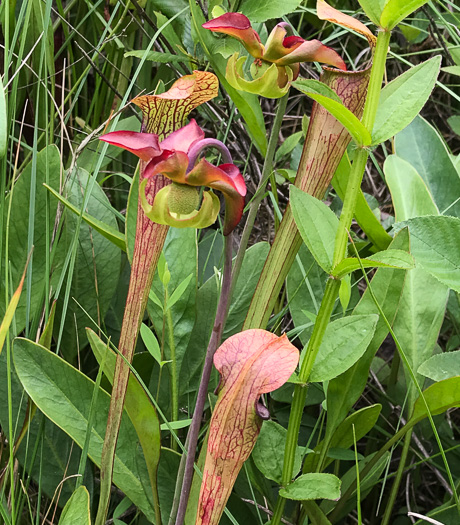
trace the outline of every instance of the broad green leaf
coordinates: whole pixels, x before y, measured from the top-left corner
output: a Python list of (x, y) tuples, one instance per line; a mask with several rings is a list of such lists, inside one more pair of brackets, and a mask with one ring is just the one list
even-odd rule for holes
[(335, 238), (339, 222), (337, 217), (331, 209), (321, 201), (304, 192), (294, 186), (290, 186), (290, 202), (295, 222), (303, 240), (318, 263), (324, 271), (331, 272), (334, 252)]
[(428, 189), (425, 183), (413, 166), (396, 155), (389, 155), (384, 164), (385, 178), (392, 197), (393, 204), (395, 209), (395, 221), (403, 221), (416, 216), (429, 215), (438, 215), (438, 210)]
[[(385, 250), (392, 241), (392, 237), (387, 233), (378, 219), (371, 209), (361, 189), (359, 189), (354, 215), (357, 222), (371, 242), (380, 250)], [(332, 184), (337, 194), (343, 202), (351, 168), (350, 160), (345, 152), (337, 168), (332, 180)]]
[[(363, 437), (375, 426), (381, 411), (382, 405), (376, 404), (361, 409), (348, 416), (337, 428), (332, 435), (327, 440), (323, 440), (315, 446), (313, 453), (308, 455), (305, 459), (303, 468), (303, 472), (313, 471), (316, 470), (319, 457), (322, 447), (326, 446), (328, 450), (331, 448), (339, 448), (343, 450), (348, 449), (354, 445), (355, 441), (359, 441)], [(331, 463), (330, 459), (325, 461), (324, 468)]]
[[(442, 414), (448, 409), (460, 406), (460, 377), (456, 376), (436, 383), (427, 388), (423, 393), (424, 398), (432, 415)], [(427, 414), (424, 400), (420, 396), (415, 403), (414, 407), (414, 411), (411, 418), (407, 424), (414, 424), (427, 416)]]
[(424, 216), (411, 219), (397, 224), (398, 229), (405, 227), (409, 227), (411, 242), (411, 252), (414, 256), (417, 264), (444, 284), (460, 293), (460, 219), (447, 216)]
[[(251, 457), (258, 468), (265, 477), (278, 483), (281, 483), (285, 449), (287, 430), (276, 422), (269, 420), (263, 424)], [(303, 449), (298, 446), (295, 453), (295, 458), (293, 476), (295, 477), (300, 470), (302, 461), (302, 455)]]
[[(327, 394), (327, 408), (328, 414), (326, 430), (326, 436), (332, 436), (336, 428), (345, 418), (362, 393), (367, 383), (370, 366), (376, 352), (381, 345), (388, 333), (388, 329), (383, 319), (379, 317), (374, 336), (365, 353), (351, 368), (337, 378), (329, 382)], [(371, 281), (372, 290), (391, 325), (393, 323), (398, 310), (406, 276), (405, 272), (398, 269), (379, 268)], [(352, 314), (359, 315), (379, 314), (378, 310), (368, 289), (367, 288)], [(396, 235), (390, 247), (392, 249), (409, 250), (409, 236), (407, 230), (403, 230)]]
[(410, 69), (386, 85), (381, 92), (372, 135), (372, 144), (376, 145), (390, 138), (400, 132), (414, 120), (427, 101), (434, 87), (440, 68), (441, 56), (436, 56)]
[(460, 376), (460, 350), (449, 352), (434, 355), (420, 365), (418, 369), (418, 373), (435, 381), (442, 381), (456, 376)]
[(289, 341), (285, 335), (279, 337), (264, 330), (254, 329), (241, 332), (229, 338), (219, 347), (214, 356), (214, 364), (221, 375), (218, 398), (211, 419), (207, 447), (207, 451), (197, 515), (196, 525), (214, 525), (218, 524), (239, 472), (243, 464), (250, 456), (261, 427), (262, 421), (255, 409), (262, 394), (270, 392), (282, 386), (289, 378), (297, 366), (299, 357), (298, 351)]
[(396, 268), (408, 270), (414, 268), (414, 261), (412, 256), (408, 253), (401, 250), (389, 250), (378, 252), (367, 258), (361, 260), (361, 264), (360, 263), (357, 258), (348, 258), (344, 259), (335, 267), (331, 273), (334, 277), (341, 278), (351, 272), (361, 269), (361, 266), (365, 268), (379, 267), (388, 268)]
[[(91, 227), (124, 251), (126, 251), (126, 244), (124, 235), (120, 233), (117, 229), (114, 229), (110, 226), (84, 212), (82, 214), (82, 219)], [(45, 188), (61, 202), (71, 211), (78, 216), (80, 215), (80, 210), (56, 191), (46, 184), (44, 184)]]
[(261, 242), (255, 244), (246, 250), (242, 264), (241, 273), (242, 278), (237, 281), (232, 297), (223, 335), (223, 340), (242, 330), (243, 325), (252, 297), (270, 248), (269, 244), (265, 242)]
[(303, 80), (292, 82), (292, 86), (304, 93), (324, 107), (328, 111), (345, 127), (358, 145), (365, 146), (372, 144), (372, 138), (370, 133), (356, 116), (340, 102), (336, 100), (337, 96), (333, 98), (318, 93), (317, 88), (304, 87)]
[(380, 19), (380, 26), (387, 30), (391, 30), (398, 24), (416, 10), (428, 2), (428, 0), (386, 0)]
[(0, 78), (0, 159), (3, 158), (6, 153), (7, 146), (8, 132), (8, 124), (6, 102), (5, 93), (2, 81)]
[[(161, 440), (160, 425), (157, 413), (155, 408), (152, 404), (143, 388), (134, 375), (130, 374), (124, 404), (127, 413), (135, 429), (141, 445), (147, 467), (154, 500), (158, 503), (157, 486), (157, 471), (160, 458)], [(91, 329), (87, 329), (86, 332), (93, 352), (106, 377), (112, 385), (114, 376), (116, 360), (116, 355)]]
[(397, 155), (411, 164), (426, 183), (435, 203), (441, 214), (447, 214), (460, 217), (460, 202), (457, 198), (460, 194), (460, 180), (457, 170), (441, 137), (434, 127), (421, 117), (419, 115), (410, 125), (395, 137), (395, 150)]
[(331, 474), (323, 473), (308, 473), (301, 476), (292, 483), (279, 491), (279, 495), (287, 499), (300, 501), (322, 499), (336, 500), (340, 498), (340, 492), (341, 482), (339, 478)]
[[(412, 369), (416, 372), (420, 364), (431, 355), (435, 346), (444, 317), (448, 293), (448, 288), (421, 268), (416, 268), (407, 274), (400, 305), (393, 327)], [(386, 161), (384, 166), (386, 178), (392, 197), (397, 220), (406, 220), (414, 217), (432, 214), (437, 215), (438, 211), (424, 182), (412, 166), (395, 155), (391, 155)], [(410, 415), (417, 390), (409, 371), (404, 367), (406, 378), (408, 397), (406, 410)], [(422, 378), (418, 376), (417, 381), (421, 382)]]
[(185, 56), (176, 55), (171, 53), (152, 51), (147, 52), (146, 50), (135, 50), (124, 53), (124, 57), (130, 57), (143, 58), (148, 61), (167, 64), (168, 63), (176, 63), (188, 61), (188, 58)]
[(380, 20), (383, 9), (386, 0), (358, 0), (362, 8), (368, 17), (375, 25), (380, 26)]
[[(57, 305), (55, 333), (60, 332), (60, 324), (64, 322), (62, 345), (62, 351), (70, 359), (75, 357), (78, 349), (77, 340), (85, 341), (85, 329), (90, 323), (88, 315), (98, 322), (102, 323), (113, 295), (117, 289), (120, 267), (121, 252), (119, 248), (106, 238), (93, 232), (91, 227), (82, 222), (80, 226), (76, 254), (75, 263), (70, 290), (71, 299), (68, 303), (65, 320), (62, 319), (64, 293), (60, 294)], [(108, 225), (110, 229), (116, 230), (117, 226), (116, 218), (110, 210), (110, 205), (107, 197), (98, 184), (94, 184), (88, 203), (86, 211), (98, 220)], [(66, 187), (67, 199), (79, 210), (83, 204), (85, 190), (90, 181), (90, 176), (84, 169), (78, 168), (70, 178)], [(78, 216), (66, 209), (65, 224), (61, 239), (64, 246), (69, 249), (73, 244), (77, 229)], [(104, 200), (108, 207), (103, 205)]]
[(343, 373), (356, 363), (356, 362), (364, 353), (373, 337), (379, 317), (374, 314), (369, 315), (354, 315), (338, 319), (330, 323), (327, 328), (308, 381), (316, 382), (327, 381), (338, 376)]
[[(35, 205), (33, 209), (30, 202), (33, 166), (32, 161), (28, 163), (16, 182), (12, 196), (11, 213), (9, 225), (9, 244), (8, 248), (9, 266), (9, 273), (11, 277), (10, 292), (18, 288), (29, 255), (28, 236), (29, 210), (34, 210), (33, 229), (32, 278), (30, 290), (27, 279), (20, 299), (16, 309), (14, 326), (17, 334), (25, 328), (26, 312), (26, 306), (30, 292), (30, 320), (33, 324), (35, 319), (38, 327), (38, 319), (42, 314), (41, 305), (45, 288), (46, 272), (46, 252), (50, 252), (50, 246), (46, 244), (47, 236), (51, 240), (53, 235), (54, 222), (58, 204), (54, 199), (50, 199), (49, 216), (44, 204), (49, 197), (47, 190), (42, 186), (47, 179), (47, 173), (50, 185), (58, 186), (61, 169), (61, 161), (58, 148), (53, 144), (38, 152), (35, 158), (36, 165), (35, 180)], [(6, 231), (6, 215), (11, 194), (6, 199), (4, 209), (4, 227)], [(0, 318), (4, 318), (6, 305), (4, 299), (0, 304)], [(0, 296), (5, 297), (5, 281), (3, 278), (0, 282)], [(54, 275), (59, 274), (59, 265), (56, 256), (53, 262), (55, 268)], [(5, 276), (4, 256), (0, 262), (1, 274)], [(5, 243), (5, 231), (1, 233)]]
[[(42, 412), (73, 439), (79, 446), (83, 446), (88, 428), (88, 420), (94, 384), (91, 380), (53, 353), (27, 339), (16, 339), (14, 343), (14, 362), (18, 376), (27, 393)], [(135, 430), (128, 418), (124, 417), (121, 424), (118, 441), (117, 452), (114, 463), (114, 474), (113, 481), (150, 520), (155, 520), (151, 500), (144, 488), (149, 483), (147, 468), (141, 451), (135, 444), (138, 438)], [(88, 453), (89, 457), (100, 467), (100, 462), (110, 400), (110, 396), (102, 388), (98, 394)]]
[(268, 0), (262, 3), (258, 0), (243, 0), (239, 5), (238, 10), (245, 14), (252, 22), (264, 22), (268, 20), (280, 18), (295, 11), (301, 3), (301, 0), (285, 0), (281, 2), (278, 0)]
[(447, 121), (450, 127), (455, 134), (460, 136), (460, 115), (453, 115), (447, 119)]
[(90, 508), (90, 497), (88, 491), (85, 486), (80, 486), (73, 494), (66, 504), (61, 514), (58, 525), (91, 525)]

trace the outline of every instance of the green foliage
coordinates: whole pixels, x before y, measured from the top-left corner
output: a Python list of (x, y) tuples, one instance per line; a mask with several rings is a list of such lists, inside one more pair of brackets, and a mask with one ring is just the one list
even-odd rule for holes
[(364, 315), (358, 315), (350, 316), (335, 320), (328, 325), (310, 376), (310, 380), (316, 382), (328, 381), (338, 376), (350, 368), (363, 355), (374, 335), (376, 325), (378, 320), (378, 316), (374, 314), (370, 316)]
[[(356, 114), (346, 109), (342, 83), (359, 77), (372, 58), (362, 37), (331, 22), (316, 19), (313, 3), (298, 0), (240, 1), (150, 0), (133, 3), (2, 2), (0, 25), (4, 63), (0, 85), (0, 321), (0, 400), (0, 520), (9, 525), (43, 522), (90, 524), (101, 494), (101, 457), (116, 359), (120, 333), (128, 287), (136, 285), (137, 268), (132, 265), (138, 210), (139, 163), (131, 154), (97, 140), (107, 130), (140, 131), (142, 114), (128, 101), (141, 94), (164, 93), (178, 77), (199, 69), (214, 72), (220, 80), (218, 97), (190, 113), (209, 137), (225, 142), (248, 188), (245, 213), (232, 241), (234, 267), (243, 262), (233, 289), (221, 341), (242, 331), (248, 310), (271, 301), (261, 317), (269, 319), (267, 329), (303, 348), (312, 338), (316, 355), (307, 384), (294, 373), (287, 385), (259, 399), (269, 413), (250, 458), (236, 481), (221, 525), (307, 523), (334, 525), (351, 521), (388, 524), (403, 521), (409, 507), (447, 525), (458, 523), (458, 496), (446, 497), (446, 486), (458, 487), (458, 436), (454, 408), (459, 406), (460, 254), (459, 101), (456, 89), (460, 64), (459, 11), (455, 3), (393, 0), (328, 1), (329, 5), (379, 30), (379, 48), (374, 56), (374, 76)], [(194, 412), (203, 366), (222, 290), (224, 239), (220, 226), (223, 213), (214, 226), (203, 232), (170, 229), (152, 286), (136, 344), (116, 454), (109, 518), (116, 525), (175, 522), (170, 512), (180, 488), (179, 466)], [(235, 90), (225, 79), (229, 57), (246, 53), (239, 40), (205, 30), (201, 23), (226, 11), (246, 14), (263, 41), (279, 21), (292, 23), (293, 35), (322, 41), (346, 58), (348, 69), (329, 88), (315, 73), (315, 65), (302, 66), (280, 112), (276, 102)], [(210, 419), (215, 410), (219, 374), (213, 369), (200, 419), (198, 472), (203, 470)], [(201, 480), (196, 472), (185, 523), (195, 525)], [(316, 115), (329, 113), (333, 137), (322, 144)], [(354, 140), (340, 161), (328, 193), (325, 187), (339, 158), (332, 145), (337, 137), (343, 146)], [(271, 270), (295, 260), (275, 291)], [(376, 301), (382, 309), (404, 354), (402, 364)], [(216, 165), (227, 161), (210, 149), (200, 155)], [(31, 258), (15, 313), (16, 295), (29, 254)], [(283, 215), (293, 229), (281, 239)], [(438, 479), (425, 490), (433, 471)], [(380, 46), (391, 29), (390, 43)], [(302, 155), (305, 143), (313, 154)], [(256, 211), (258, 197), (266, 199)]]
[[(337, 100), (337, 94), (334, 98), (330, 98), (329, 91), (323, 88), (319, 91), (316, 84), (312, 84), (308, 81), (299, 80), (292, 83), (292, 85), (307, 95), (320, 104), (336, 118), (348, 131), (355, 141), (360, 146), (366, 146), (372, 143), (371, 135), (358, 118), (343, 104), (341, 100)], [(327, 95), (322, 94), (324, 91)]]
[(433, 89), (438, 76), (441, 62), (441, 56), (437, 56), (410, 69), (389, 83), (382, 89), (372, 136), (372, 144), (378, 144), (395, 135), (411, 123), (426, 103)]
[(288, 499), (303, 501), (305, 500), (324, 499), (330, 499), (334, 500), (340, 498), (340, 490), (341, 482), (337, 477), (331, 474), (319, 473), (309, 473), (301, 476), (285, 488), (281, 489), (280, 494)]
[(460, 255), (460, 218), (445, 216), (425, 216), (413, 218), (398, 224), (399, 228), (408, 227), (411, 238), (411, 251), (418, 265), (453, 290), (460, 291), (459, 259)]
[(333, 258), (335, 236), (338, 226), (338, 220), (335, 214), (323, 203), (319, 200), (305, 193), (291, 185), (291, 205), (295, 221), (303, 240), (307, 246), (317, 262), (325, 272), (330, 272), (333, 266), (332, 262)]
[(80, 486), (73, 494), (65, 506), (63, 510), (59, 521), (59, 525), (70, 525), (78, 523), (82, 525), (91, 525), (90, 508), (90, 496), (87, 490), (84, 486)]
[(256, 0), (242, 0), (239, 7), (239, 11), (243, 13), (253, 22), (266, 22), (267, 20), (280, 18), (287, 14), (292, 13), (301, 4), (301, 0), (287, 0), (283, 2), (279, 2), (278, 0), (269, 0), (262, 4)]

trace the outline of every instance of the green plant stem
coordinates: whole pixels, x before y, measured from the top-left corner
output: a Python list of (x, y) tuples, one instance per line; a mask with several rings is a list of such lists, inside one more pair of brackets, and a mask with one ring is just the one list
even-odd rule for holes
[[(356, 203), (357, 196), (362, 180), (368, 156), (368, 150), (361, 148), (356, 151), (345, 194), (343, 207), (336, 236), (333, 262), (333, 266), (339, 263), (346, 255), (349, 233)], [(300, 381), (306, 384), (318, 352), (332, 312), (340, 287), (340, 281), (329, 278), (310, 340), (306, 352), (299, 375)], [(379, 100), (390, 36), (390, 32), (380, 31), (378, 35), (373, 63), (362, 121), (368, 130), (372, 131)], [(294, 392), (287, 434), (281, 486), (285, 486), (291, 482), (293, 472), (294, 458), (307, 391), (306, 386), (297, 385)], [(271, 523), (271, 525), (279, 525), (284, 511), (285, 500), (279, 496)]]
[(273, 161), (278, 141), (279, 133), (286, 109), (289, 92), (280, 99), (279, 99), (271, 131), (266, 154), (260, 180), (256, 192), (250, 205), (249, 211), (241, 238), (239, 247), (233, 269), (232, 278), (232, 285), (230, 293), (230, 297), (232, 296), (241, 268), (246, 250), (253, 227), (259, 206), (264, 196), (264, 191), (273, 168)]
[(388, 525), (391, 518), (393, 508), (398, 492), (402, 477), (404, 473), (406, 462), (410, 447), (412, 435), (412, 428), (406, 434), (404, 439), (404, 443), (395, 479), (394, 479), (389, 499), (385, 507), (385, 511), (383, 519), (381, 525)]
[[(174, 328), (171, 310), (168, 308), (165, 312), (168, 337), (171, 364), (170, 362), (171, 382), (171, 401), (172, 405), (171, 412), (172, 421), (178, 421), (178, 396), (177, 373), (177, 367), (174, 334)], [(177, 449), (177, 445), (173, 439), (172, 443), (172, 447), (175, 451)], [(166, 289), (166, 301), (165, 307), (168, 299), (168, 294)]]

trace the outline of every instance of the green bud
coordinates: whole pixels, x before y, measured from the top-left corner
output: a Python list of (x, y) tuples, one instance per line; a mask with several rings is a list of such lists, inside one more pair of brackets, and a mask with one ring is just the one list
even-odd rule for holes
[(168, 194), (168, 206), (170, 212), (180, 215), (187, 215), (196, 210), (200, 202), (199, 194), (196, 188), (191, 186), (175, 183), (173, 181)]

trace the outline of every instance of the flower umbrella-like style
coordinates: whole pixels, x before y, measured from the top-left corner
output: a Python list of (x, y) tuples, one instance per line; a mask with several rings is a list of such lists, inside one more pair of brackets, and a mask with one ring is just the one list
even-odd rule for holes
[(246, 57), (240, 57), (236, 52), (228, 61), (226, 73), (227, 80), (234, 88), (270, 98), (281, 98), (289, 89), (289, 82), (298, 78), (301, 62), (317, 61), (346, 70), (345, 63), (337, 53), (317, 40), (307, 41), (300, 37), (292, 35), (292, 29), (290, 25), (284, 22), (277, 24), (270, 34), (265, 44), (261, 43), (259, 35), (251, 26), (249, 19), (241, 13), (227, 13), (203, 24), (204, 28), (231, 36), (239, 40), (255, 60), (250, 69), (253, 80), (244, 79), (243, 67)]
[[(239, 170), (232, 162), (231, 154), (223, 143), (215, 139), (205, 139), (203, 131), (192, 118), (189, 124), (170, 134), (167, 138), (160, 142), (156, 134), (124, 131), (116, 131), (102, 136), (101, 140), (128, 150), (136, 155), (146, 163), (143, 172), (143, 179), (140, 186), (140, 197), (143, 210), (152, 221), (176, 227), (206, 228), (215, 222), (220, 208), (219, 199), (213, 192), (204, 191), (201, 205), (198, 210), (200, 198), (196, 187), (205, 186), (221, 191), (224, 195), (226, 206), (224, 226), (224, 234), (227, 235), (235, 228), (242, 216), (246, 191), (244, 179)], [(171, 180), (172, 184), (166, 186), (157, 193), (152, 204), (147, 201), (145, 191), (149, 178), (161, 175)], [(204, 159), (197, 161), (203, 150), (210, 147), (218, 149), (226, 163), (217, 166), (213, 165)]]

